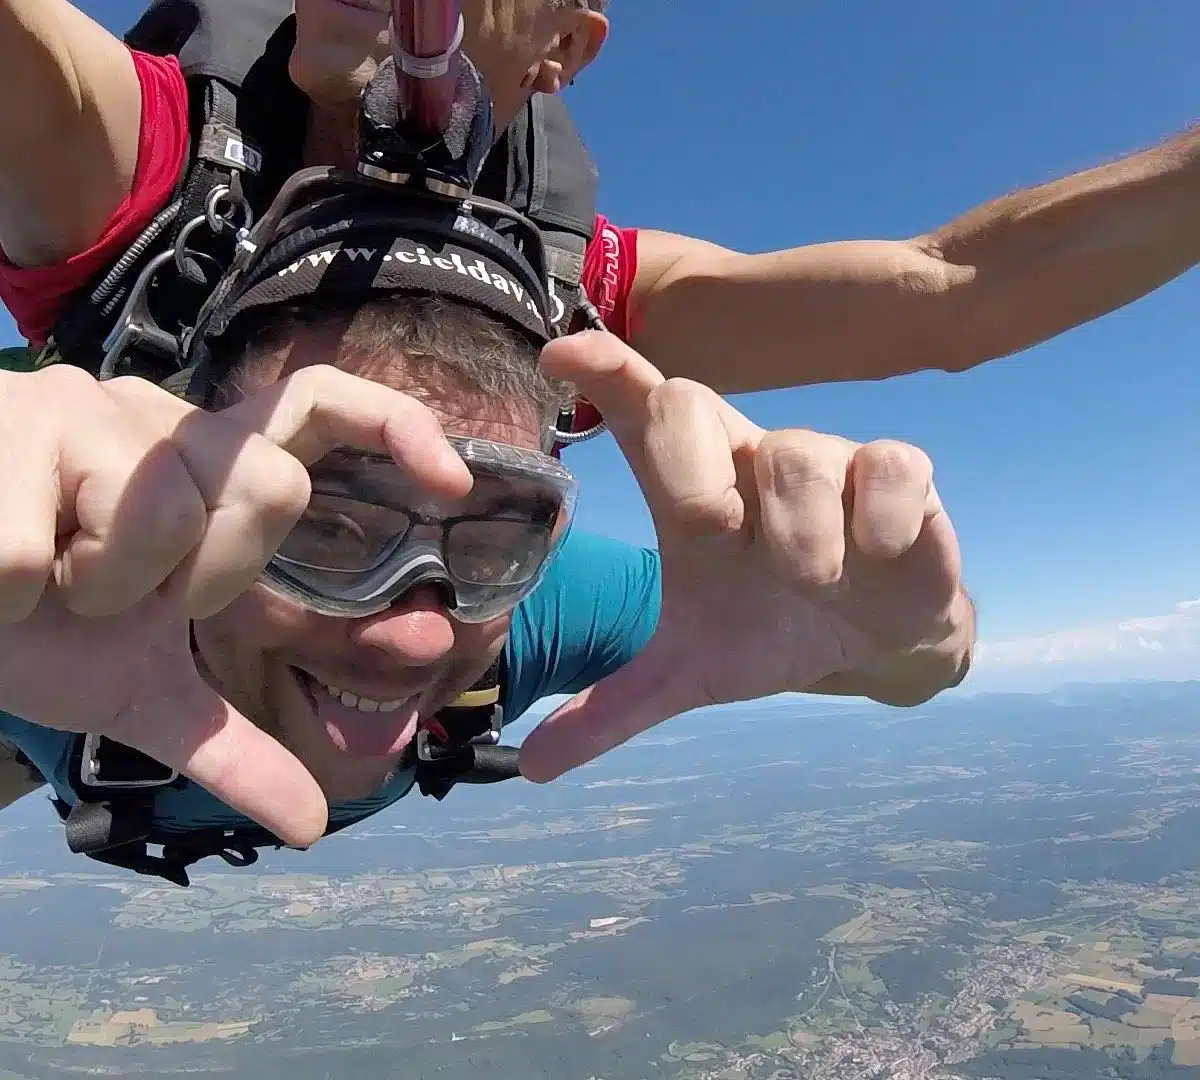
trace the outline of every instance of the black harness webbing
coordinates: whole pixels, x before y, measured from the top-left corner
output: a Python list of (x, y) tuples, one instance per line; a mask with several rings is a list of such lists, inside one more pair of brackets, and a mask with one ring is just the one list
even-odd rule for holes
[[(233, 257), (242, 203), (255, 214), (263, 214), (287, 178), (299, 168), (309, 104), (287, 74), (296, 31), (290, 0), (247, 0), (232, 14), (227, 0), (155, 0), (125, 39), (130, 47), (161, 55), (177, 54), (187, 82), (192, 140), (187, 164), (169, 205), (114, 264), (103, 269), (64, 308), (37, 363), (64, 361), (104, 377), (134, 373), (161, 383), (180, 367), (178, 339), (193, 327), (197, 313)], [(581, 284), (586, 248), (594, 233), (598, 178), (596, 167), (559, 96), (535, 94), (490, 152), (475, 189), (479, 195), (505, 202), (533, 220), (543, 236), (556, 319), (563, 330), (572, 329), (591, 308)], [(154, 258), (173, 251), (176, 259), (154, 271)], [(144, 290), (136, 285), (144, 271), (149, 276)], [(133, 328), (140, 332), (127, 342), (121, 338)]]
[[(235, 867), (247, 867), (258, 861), (258, 848), (286, 846), (273, 833), (257, 825), (180, 831), (155, 827), (153, 821), (156, 796), (164, 787), (181, 787), (190, 782), (183, 778), (160, 779), (163, 769), (132, 748), (112, 740), (103, 740), (103, 762), (94, 754), (88, 770), (83, 767), (87, 736), (80, 734), (73, 739), (68, 771), (76, 801), (73, 806), (58, 798), (52, 801), (64, 825), (69, 850), (106, 864), (162, 879), (186, 888), (190, 883), (188, 867), (214, 855)], [(457, 783), (488, 784), (519, 777), (519, 747), (497, 744), (503, 724), (502, 696), (505, 671), (500, 659), (474, 687), (422, 729), (400, 763), (401, 770), (411, 770), (420, 793), (441, 801)], [(378, 812), (373, 811), (329, 825), (324, 835), (330, 836)], [(149, 845), (161, 845), (162, 855), (151, 854)]]

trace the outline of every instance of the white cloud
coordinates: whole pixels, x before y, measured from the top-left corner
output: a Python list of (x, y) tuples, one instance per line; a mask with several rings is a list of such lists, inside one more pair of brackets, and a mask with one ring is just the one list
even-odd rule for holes
[(973, 673), (964, 689), (1003, 689), (1037, 690), (1068, 681), (1125, 681), (1133, 679), (1191, 679), (1200, 677), (1200, 600), (1179, 601), (1170, 612), (1081, 627), (1023, 639), (980, 643)]
[[(1169, 612), (1074, 628), (1022, 639), (980, 642), (971, 673), (960, 691), (968, 694), (995, 690), (1041, 692), (1069, 682), (1119, 682), (1142, 679), (1185, 680), (1200, 679), (1200, 599), (1178, 601)], [(780, 694), (773, 699), (794, 708), (811, 704), (824, 710), (837, 706), (860, 707), (863, 699)], [(547, 715), (570, 697), (558, 695), (538, 701), (513, 727), (521, 738)]]

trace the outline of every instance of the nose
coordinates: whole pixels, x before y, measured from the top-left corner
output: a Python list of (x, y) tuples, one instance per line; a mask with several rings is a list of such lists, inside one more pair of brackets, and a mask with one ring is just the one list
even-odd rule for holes
[(408, 593), (384, 612), (348, 622), (348, 631), (351, 641), (360, 646), (377, 649), (407, 668), (432, 665), (445, 658), (455, 644), (455, 634), (442, 593), (434, 585), (422, 585)]

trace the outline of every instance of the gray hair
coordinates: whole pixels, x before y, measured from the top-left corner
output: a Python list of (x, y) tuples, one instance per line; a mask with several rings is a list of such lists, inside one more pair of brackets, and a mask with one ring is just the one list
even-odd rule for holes
[(525, 334), (487, 312), (463, 302), (427, 294), (397, 294), (340, 304), (314, 305), (311, 298), (302, 303), (262, 309), (236, 334), (219, 366), (228, 372), (215, 389), (216, 407), (224, 407), (262, 383), (254, 371), (264, 359), (278, 355), (300, 329), (336, 328), (341, 336), (337, 356), (329, 362), (367, 377), (401, 365), (420, 391), (437, 392), (455, 387), (489, 402), (500, 411), (514, 404), (533, 404), (548, 430), (575, 395), (572, 386), (543, 372), (539, 364), (540, 348)]

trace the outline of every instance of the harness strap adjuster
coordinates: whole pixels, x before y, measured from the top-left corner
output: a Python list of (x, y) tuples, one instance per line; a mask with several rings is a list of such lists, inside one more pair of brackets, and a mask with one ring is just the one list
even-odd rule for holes
[[(179, 832), (154, 824), (156, 795), (164, 788), (183, 787), (187, 779), (132, 747), (97, 734), (77, 734), (72, 741), (67, 771), (76, 800), (73, 805), (58, 797), (52, 803), (64, 824), (69, 850), (106, 864), (187, 887), (190, 883), (188, 868), (208, 857), (218, 857), (231, 867), (251, 867), (259, 860), (258, 848), (287, 846), (277, 836), (260, 826), (244, 825)], [(488, 784), (520, 776), (518, 746), (497, 745), (503, 725), (502, 690), (505, 681), (504, 664), (500, 658), (476, 685), (437, 715), (436, 721), (419, 729), (401, 767), (411, 768), (421, 793), (442, 800), (457, 783)], [(327, 836), (357, 823), (375, 811), (369, 811), (328, 825)], [(151, 846), (161, 846), (161, 854), (151, 854)]]

